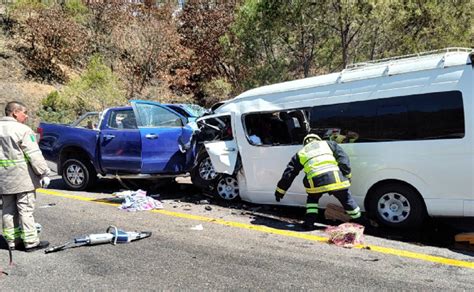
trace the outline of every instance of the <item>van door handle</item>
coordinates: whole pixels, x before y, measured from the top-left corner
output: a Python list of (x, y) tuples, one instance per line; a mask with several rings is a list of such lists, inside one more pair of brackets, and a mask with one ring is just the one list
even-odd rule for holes
[(233, 152), (237, 149), (233, 148), (224, 148), (223, 150), (226, 151)]
[(115, 136), (115, 135), (110, 134), (106, 134), (105, 136), (104, 134), (104, 139), (106, 140), (110, 140), (116, 137)]
[(150, 139), (157, 139), (158, 137), (158, 135), (154, 134), (147, 134), (146, 133), (145, 138)]

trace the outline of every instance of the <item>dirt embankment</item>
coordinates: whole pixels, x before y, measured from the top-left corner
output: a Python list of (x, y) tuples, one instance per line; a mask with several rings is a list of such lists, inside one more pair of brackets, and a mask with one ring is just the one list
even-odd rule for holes
[(42, 99), (46, 97), (50, 92), (56, 89), (54, 86), (33, 81), (26, 77), (26, 71), (22, 63), (20, 55), (10, 47), (11, 40), (3, 34), (1, 27), (0, 28), (0, 116), (4, 116), (4, 108), (7, 102), (14, 100), (20, 101), (24, 103), (29, 107), (30, 117), (29, 125), (35, 125), (38, 121), (36, 114)]

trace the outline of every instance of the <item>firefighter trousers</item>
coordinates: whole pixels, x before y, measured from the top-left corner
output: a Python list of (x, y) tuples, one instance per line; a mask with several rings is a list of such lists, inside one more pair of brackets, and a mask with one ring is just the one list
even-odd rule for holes
[(16, 244), (19, 244), (22, 240), (26, 249), (38, 245), (39, 239), (33, 214), (36, 196), (35, 191), (15, 194), (2, 195), (3, 205), (3, 235), (10, 247), (14, 248)]
[[(341, 189), (343, 190), (331, 191), (327, 193), (336, 197), (342, 205), (348, 215), (354, 220), (355, 220), (361, 217), (361, 212), (359, 207), (353, 198), (349, 189)], [(319, 202), (320, 198), (325, 194), (323, 193), (316, 194), (308, 194), (306, 206), (306, 213), (305, 222), (310, 225), (314, 224), (314, 223), (321, 214), (319, 206)]]

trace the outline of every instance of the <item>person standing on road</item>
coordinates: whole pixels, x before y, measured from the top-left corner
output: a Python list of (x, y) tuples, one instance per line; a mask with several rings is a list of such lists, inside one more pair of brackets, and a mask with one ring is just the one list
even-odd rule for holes
[(22, 241), (26, 252), (46, 248), (50, 243), (46, 241), (40, 241), (33, 216), (36, 195), (34, 190), (40, 186), (46, 188), (49, 184), (50, 180), (48, 176), (50, 171), (36, 141), (36, 136), (32, 129), (24, 124), (28, 118), (26, 105), (17, 101), (12, 101), (5, 106), (5, 117), (0, 118), (0, 192), (3, 202), (3, 235), (7, 242), (10, 249), (19, 248)]
[(334, 196), (340, 201), (346, 212), (355, 222), (362, 223), (360, 208), (352, 197), (349, 189), (350, 185), (351, 171), (349, 157), (339, 145), (333, 141), (323, 141), (317, 134), (308, 134), (303, 140), (304, 147), (296, 154), (294, 155), (283, 173), (282, 177), (278, 183), (275, 193), (275, 198), (278, 203), (283, 197), (300, 171), (304, 169), (305, 175), (303, 181), (307, 194), (306, 212), (304, 224), (305, 229), (312, 230), (320, 212), (319, 207), (319, 200), (325, 192)]

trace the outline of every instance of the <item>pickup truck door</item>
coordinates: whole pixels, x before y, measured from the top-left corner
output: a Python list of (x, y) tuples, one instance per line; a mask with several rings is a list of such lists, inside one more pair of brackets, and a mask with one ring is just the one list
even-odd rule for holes
[(133, 101), (132, 106), (136, 116), (142, 143), (141, 156), (141, 173), (146, 174), (168, 173), (173, 174), (185, 171), (186, 159), (185, 154), (180, 151), (179, 144), (179, 140), (185, 137), (191, 137), (192, 129), (184, 126), (183, 117), (168, 108), (157, 103), (145, 101)]
[(110, 109), (104, 113), (104, 120), (102, 121), (99, 138), (100, 163), (103, 171), (110, 174), (114, 174), (118, 172), (133, 173), (139, 173), (141, 168), (141, 149), (142, 149), (140, 132), (135, 121), (135, 115), (132, 108)]

